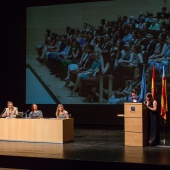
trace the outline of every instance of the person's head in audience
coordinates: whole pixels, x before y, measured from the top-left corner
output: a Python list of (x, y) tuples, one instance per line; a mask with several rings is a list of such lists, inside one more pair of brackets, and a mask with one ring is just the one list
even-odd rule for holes
[(161, 32), (163, 33), (160, 33), (158, 37), (158, 41), (161, 43), (165, 43), (166, 41), (167, 34), (165, 32)]
[(67, 46), (72, 46), (72, 40), (66, 39), (65, 43), (66, 43)]
[(62, 35), (61, 37), (61, 41), (64, 42), (66, 41), (67, 37), (66, 35)]
[(78, 42), (77, 41), (73, 41), (75, 42), (72, 42), (72, 45), (73, 49), (71, 50), (74, 50), (80, 48), (80, 46)]
[(152, 20), (152, 24), (155, 25), (153, 24), (157, 24), (158, 20), (158, 19), (154, 17)]
[(31, 106), (31, 110), (34, 112), (38, 110), (38, 108), (37, 104), (33, 103)]
[(124, 34), (127, 35), (130, 33), (131, 29), (129, 26), (125, 26), (124, 29)]
[(51, 38), (52, 42), (54, 39), (55, 41), (57, 36), (56, 33), (51, 33)]
[(101, 19), (100, 23), (102, 26), (105, 25), (105, 19)]
[(115, 47), (116, 45), (117, 40), (111, 39), (109, 43), (109, 44), (111, 47)]
[(140, 21), (139, 21), (141, 24), (145, 22), (145, 18), (146, 17), (142, 16), (140, 17)]
[(170, 44), (170, 35), (167, 35), (166, 38), (166, 42), (169, 46)]
[(97, 43), (99, 46), (101, 48), (104, 42), (104, 37), (103, 36), (99, 36), (97, 39)]
[(104, 37), (104, 42), (109, 42), (110, 40), (110, 35), (108, 34), (107, 33)]
[(71, 29), (68, 25), (66, 28), (66, 33), (70, 33), (70, 29)]
[(129, 22), (132, 23), (134, 22), (134, 16), (130, 16), (129, 18)]
[(86, 29), (88, 25), (87, 23), (84, 23), (83, 26), (84, 29)]
[(170, 9), (168, 9), (167, 14), (170, 15)]
[(134, 29), (136, 30), (133, 30), (131, 34), (132, 34), (133, 40), (138, 39), (138, 30)]
[(115, 21), (111, 20), (110, 23), (111, 27), (114, 27), (115, 23)]
[(150, 12), (149, 15), (149, 19), (152, 20), (154, 16), (153, 13)]
[(147, 12), (144, 13), (144, 17), (147, 18), (148, 18), (149, 14), (148, 10)]
[(110, 21), (106, 21), (105, 26), (110, 26)]
[(133, 46), (132, 50), (134, 54), (137, 54), (142, 53), (142, 48), (140, 44), (137, 44)]
[(94, 38), (93, 31), (89, 31), (88, 34), (88, 38), (91, 40)]
[(145, 36), (145, 30), (139, 30), (138, 33), (138, 37), (139, 39), (143, 39)]
[(117, 15), (116, 21), (119, 22), (123, 21), (122, 20), (121, 15)]
[(142, 12), (139, 13), (139, 17), (140, 19), (143, 15), (144, 17), (144, 13)]
[(166, 13), (167, 9), (166, 7), (162, 7), (162, 13)]
[(119, 25), (115, 24), (114, 25), (112, 28), (112, 33), (116, 33), (118, 30), (118, 26)]
[(146, 38), (148, 42), (152, 39), (153, 39), (153, 33), (152, 32), (148, 32), (146, 35)]
[(45, 32), (46, 37), (50, 37), (51, 31), (50, 29), (47, 29)]
[(161, 19), (163, 20), (167, 17), (166, 16), (163, 12), (161, 15)]
[(87, 44), (86, 49), (87, 54), (90, 54), (94, 52), (94, 46), (90, 45), (88, 45)]
[(127, 16), (123, 16), (123, 22), (125, 22), (129, 19), (128, 18)]
[(86, 50), (87, 45), (83, 45), (85, 46), (82, 46), (82, 51), (83, 53), (87, 53)]
[(131, 48), (131, 44), (128, 42), (124, 44), (124, 49), (126, 52), (130, 50)]
[(96, 60), (100, 59), (102, 50), (98, 47), (95, 51), (94, 54), (94, 61), (98, 61)]

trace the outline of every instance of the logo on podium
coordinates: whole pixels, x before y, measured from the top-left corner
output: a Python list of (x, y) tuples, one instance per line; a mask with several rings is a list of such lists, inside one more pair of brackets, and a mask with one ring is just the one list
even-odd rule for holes
[(131, 111), (135, 111), (135, 107), (133, 106), (131, 106)]

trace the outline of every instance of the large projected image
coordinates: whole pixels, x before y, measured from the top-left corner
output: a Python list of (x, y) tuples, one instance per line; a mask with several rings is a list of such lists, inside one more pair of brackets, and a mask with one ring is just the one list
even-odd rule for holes
[[(136, 89), (139, 94), (141, 90), (141, 86), (143, 66), (145, 65), (147, 87), (150, 87), (151, 73), (151, 67), (156, 61), (151, 57), (154, 53), (154, 48), (159, 41), (158, 34), (164, 42), (166, 34), (161, 33), (161, 29), (155, 32), (149, 28), (153, 23), (158, 21), (151, 18), (150, 13), (135, 17), (139, 15), (132, 12), (131, 17), (117, 12), (118, 5), (113, 1), (104, 1), (100, 2), (81, 3), (47, 6), (27, 7), (26, 44), (26, 104), (30, 104), (34, 103), (41, 104), (53, 104), (57, 103), (68, 104), (123, 104), (131, 94), (132, 89)], [(168, 61), (162, 61), (157, 64), (159, 68), (157, 77), (160, 78), (160, 73), (162, 73), (162, 67), (164, 64), (166, 73), (168, 73)], [(147, 45), (153, 40), (152, 49)]]

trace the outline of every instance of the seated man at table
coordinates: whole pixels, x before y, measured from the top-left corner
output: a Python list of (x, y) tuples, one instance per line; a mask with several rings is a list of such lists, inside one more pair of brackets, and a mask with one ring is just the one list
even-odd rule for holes
[(13, 106), (13, 102), (9, 101), (7, 103), (7, 108), (5, 108), (5, 110), (3, 114), (2, 113), (2, 117), (6, 117), (15, 118), (18, 114), (18, 108)]
[(141, 98), (139, 98), (137, 90), (135, 89), (136, 88), (132, 89), (131, 93), (131, 97), (128, 97), (128, 102), (142, 102)]
[(37, 118), (42, 118), (43, 116), (42, 111), (40, 110), (38, 110), (38, 108), (37, 104), (33, 103), (35, 104), (32, 104), (31, 109), (32, 110), (29, 114), (29, 118), (34, 118), (32, 119)]

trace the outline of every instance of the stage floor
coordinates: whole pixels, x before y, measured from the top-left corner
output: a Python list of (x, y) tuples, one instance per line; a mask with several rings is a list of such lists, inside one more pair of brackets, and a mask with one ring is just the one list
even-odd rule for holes
[[(133, 169), (138, 168), (138, 170), (147, 167), (151, 167), (155, 169), (170, 169), (170, 152), (169, 141), (170, 133), (166, 130), (166, 145), (161, 145), (154, 147), (136, 147), (124, 146), (124, 130), (121, 128), (113, 128), (111, 129), (93, 129), (95, 128), (86, 129), (76, 128), (74, 134), (74, 142), (66, 143), (62, 144), (42, 143), (20, 142), (14, 142), (0, 141), (0, 167), (7, 168), (30, 169), (54, 169), (58, 167), (60, 169), (65, 169), (68, 165), (68, 168), (74, 169), (93, 167), (93, 166), (99, 169), (105, 167), (108, 169), (112, 169), (113, 166), (120, 170), (126, 167)], [(160, 139), (164, 139), (164, 135), (163, 130), (161, 130)]]

